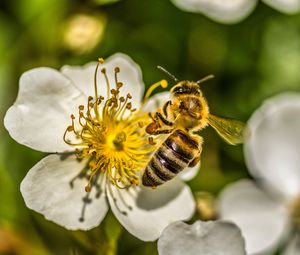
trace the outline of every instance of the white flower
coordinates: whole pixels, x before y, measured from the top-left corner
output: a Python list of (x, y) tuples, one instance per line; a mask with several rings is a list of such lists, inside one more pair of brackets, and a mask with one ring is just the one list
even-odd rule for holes
[(262, 0), (264, 3), (277, 10), (284, 13), (289, 14), (294, 14), (300, 11), (300, 0)]
[(244, 240), (238, 227), (232, 223), (224, 221), (213, 221), (207, 222), (197, 221), (192, 225), (188, 225), (182, 222), (175, 222), (169, 225), (163, 232), (158, 241), (158, 249), (159, 255), (195, 255), (199, 254), (208, 255), (246, 255)]
[[(215, 21), (222, 23), (235, 23), (239, 22), (247, 17), (255, 8), (259, 0), (171, 0), (177, 7), (185, 11), (196, 12), (201, 13)], [(275, 9), (284, 13), (289, 14), (297, 13), (300, 9), (300, 0), (261, 0)]]
[(294, 236), (289, 242), (284, 254), (294, 255), (300, 254), (299, 237), (296, 232), (300, 230), (300, 117), (300, 94), (287, 93), (279, 95), (269, 99), (258, 109), (253, 114), (248, 123), (250, 131), (250, 136), (245, 145), (245, 157), (248, 168), (251, 173), (256, 179), (259, 186), (252, 181), (248, 180), (242, 180), (225, 188), (220, 197), (219, 206), (221, 218), (231, 220), (237, 224), (241, 229), (246, 241), (246, 247), (249, 254), (272, 254), (287, 235)]
[[(21, 184), (21, 192), (28, 207), (42, 214), (48, 219), (70, 230), (82, 229), (87, 230), (99, 225), (110, 207), (120, 222), (130, 233), (143, 240), (149, 241), (157, 239), (165, 227), (173, 221), (190, 219), (194, 211), (195, 204), (191, 191), (178, 177), (156, 189), (146, 188), (139, 185), (139, 177), (152, 150), (148, 143), (143, 124), (148, 118), (145, 111), (153, 110), (158, 106), (155, 102), (166, 98), (167, 94), (156, 95), (143, 105), (143, 110), (139, 110), (144, 91), (140, 68), (126, 55), (116, 54), (103, 63), (91, 63), (81, 67), (64, 66), (60, 71), (44, 67), (31, 70), (23, 74), (20, 80), (20, 89), (15, 103), (7, 112), (4, 123), (11, 136), (18, 142), (36, 150), (52, 153), (32, 167)], [(188, 171), (196, 172), (194, 168), (185, 171)], [(99, 66), (101, 73), (97, 72)]]

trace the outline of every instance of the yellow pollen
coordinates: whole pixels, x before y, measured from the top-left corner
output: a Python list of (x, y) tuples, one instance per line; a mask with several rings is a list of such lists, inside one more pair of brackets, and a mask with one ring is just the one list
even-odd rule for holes
[(124, 148), (124, 143), (126, 140), (126, 136), (125, 132), (122, 131), (122, 132), (116, 134), (112, 134), (108, 135), (107, 140), (107, 144), (111, 150), (120, 151)]
[(145, 126), (149, 121), (148, 115), (133, 108), (130, 100), (132, 97), (130, 93), (125, 97), (120, 95), (120, 90), (124, 84), (118, 81), (118, 73), (121, 71), (119, 66), (114, 68), (115, 78), (115, 88), (111, 89), (105, 67), (101, 69), (101, 74), (105, 77), (107, 92), (107, 97), (98, 94), (97, 86), (98, 66), (104, 62), (103, 59), (98, 59), (98, 63), (95, 71), (94, 80), (94, 89), (95, 95), (88, 97), (86, 105), (78, 105), (78, 115), (77, 119), (73, 113), (71, 116), (71, 124), (67, 127), (63, 137), (64, 141), (68, 144), (75, 147), (75, 153), (78, 159), (88, 158), (88, 168), (87, 175), (89, 179), (85, 188), (86, 192), (90, 192), (93, 185), (93, 179), (100, 174), (105, 174), (109, 181), (119, 188), (126, 188), (133, 185), (139, 185), (140, 175), (144, 169), (154, 148), (148, 144), (148, 136), (145, 131)]

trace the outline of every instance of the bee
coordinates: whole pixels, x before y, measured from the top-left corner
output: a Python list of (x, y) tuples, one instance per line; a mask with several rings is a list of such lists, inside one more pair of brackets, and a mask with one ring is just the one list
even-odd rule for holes
[(152, 122), (146, 126), (146, 132), (150, 135), (149, 140), (150, 144), (155, 145), (153, 136), (165, 134), (166, 138), (160, 143), (150, 159), (146, 167), (142, 177), (142, 182), (144, 186), (155, 187), (161, 185), (170, 180), (186, 168), (196, 166), (199, 162), (201, 157), (203, 138), (197, 133), (209, 125), (228, 143), (232, 145), (236, 145), (243, 142), (245, 126), (245, 124), (235, 119), (218, 117), (210, 113), (208, 105), (200, 87), (201, 83), (213, 77), (212, 75), (206, 77), (196, 82), (190, 81), (180, 81), (161, 67), (158, 67), (173, 78), (177, 83), (171, 90), (171, 99), (166, 102), (163, 106), (154, 113), (148, 113), (152, 120)]

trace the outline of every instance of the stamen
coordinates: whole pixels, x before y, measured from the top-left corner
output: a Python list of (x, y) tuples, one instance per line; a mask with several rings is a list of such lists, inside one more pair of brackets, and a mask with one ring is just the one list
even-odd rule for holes
[(153, 137), (149, 137), (148, 140), (149, 144), (152, 145), (156, 145), (156, 142), (155, 142)]
[(164, 80), (158, 81), (160, 82), (155, 83), (149, 87), (144, 97), (143, 102), (145, 102), (150, 96), (155, 89), (160, 86), (163, 88), (167, 88), (168, 84), (166, 80), (162, 79)]
[(110, 87), (109, 81), (106, 73), (106, 69), (104, 68), (102, 68), (101, 71), (102, 72), (104, 76), (106, 81), (107, 91), (107, 99), (109, 99)]
[(102, 58), (98, 58), (98, 62), (101, 64), (105, 63), (104, 62), (104, 59)]
[(120, 71), (120, 68), (119, 67), (115, 67), (115, 82), (117, 85), (118, 87), (118, 80), (117, 75)]
[(95, 95), (96, 101), (98, 97), (97, 84), (97, 77), (98, 69), (100, 64), (99, 60), (96, 66), (96, 68), (94, 74), (94, 89)]
[[(63, 138), (66, 143), (75, 147), (75, 154), (78, 159), (88, 159), (88, 170), (83, 173), (87, 178), (87, 184), (84, 190), (89, 193), (99, 178), (99, 175), (108, 178), (110, 184), (114, 185), (119, 189), (126, 189), (131, 186), (140, 184), (138, 172), (144, 168), (149, 160), (149, 156), (155, 148), (148, 144), (148, 135), (145, 130), (144, 126), (149, 122), (148, 116), (133, 109), (131, 101), (132, 95), (127, 93), (126, 97), (120, 96), (120, 90), (123, 86), (123, 82), (118, 81), (119, 66), (114, 69), (115, 75), (115, 88), (110, 89), (110, 83), (104, 67), (101, 71), (105, 78), (107, 89), (107, 96), (106, 100), (102, 95), (98, 95), (97, 84), (97, 74), (99, 66), (104, 61), (99, 58), (94, 77), (94, 97), (89, 96), (86, 105), (78, 105), (78, 119), (72, 113), (71, 118), (71, 124), (66, 129)], [(166, 84), (162, 81), (160, 85), (164, 87)], [(75, 127), (75, 119), (78, 123)]]

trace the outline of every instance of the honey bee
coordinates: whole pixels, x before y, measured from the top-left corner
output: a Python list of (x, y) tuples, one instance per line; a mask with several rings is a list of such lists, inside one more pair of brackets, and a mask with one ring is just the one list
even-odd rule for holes
[(245, 127), (244, 123), (234, 119), (217, 117), (209, 112), (209, 108), (206, 100), (201, 91), (200, 84), (204, 81), (213, 77), (212, 75), (208, 76), (197, 82), (187, 81), (178, 81), (175, 77), (163, 69), (168, 74), (178, 83), (170, 90), (172, 98), (163, 105), (157, 112), (148, 114), (153, 121), (146, 127), (146, 132), (150, 135), (149, 140), (149, 144), (155, 144), (153, 136), (164, 134), (168, 134), (155, 151), (148, 163), (142, 177), (143, 186), (156, 187), (170, 180), (187, 167), (192, 167), (197, 165), (200, 160), (202, 149), (203, 138), (197, 133), (209, 125), (228, 143), (232, 145), (236, 145), (243, 142), (244, 132)]

